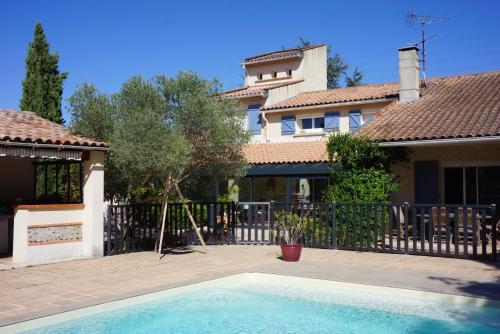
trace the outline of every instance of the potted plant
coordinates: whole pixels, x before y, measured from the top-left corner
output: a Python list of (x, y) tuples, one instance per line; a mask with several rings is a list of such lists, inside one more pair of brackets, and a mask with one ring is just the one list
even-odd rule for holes
[(283, 260), (293, 262), (299, 261), (302, 249), (302, 245), (301, 241), (307, 224), (307, 215), (300, 215), (296, 213), (284, 211), (275, 212), (276, 222), (276, 226), (275, 224), (278, 240), (280, 241)]

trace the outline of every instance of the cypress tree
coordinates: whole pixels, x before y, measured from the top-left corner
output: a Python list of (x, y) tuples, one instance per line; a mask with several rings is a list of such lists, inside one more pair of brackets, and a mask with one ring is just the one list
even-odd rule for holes
[(61, 105), (63, 88), (63, 83), (68, 74), (66, 72), (60, 73), (58, 67), (58, 53), (50, 54), (49, 47), (44, 31), (40, 22), (36, 22), (33, 42), (29, 44), (26, 60), (26, 76), (22, 83), (23, 87), (23, 92), (20, 104), (20, 109), (34, 112), (41, 117), (60, 124), (64, 122), (62, 115)]

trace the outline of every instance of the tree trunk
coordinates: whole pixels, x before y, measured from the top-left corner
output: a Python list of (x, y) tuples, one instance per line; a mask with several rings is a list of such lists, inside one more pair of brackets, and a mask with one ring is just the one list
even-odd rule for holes
[[(162, 226), (163, 223), (164, 211), (166, 212), (165, 208), (166, 204), (168, 201), (168, 197), (170, 190), (170, 179), (169, 177), (167, 181), (165, 184), (164, 193), (162, 201), (161, 213), (160, 218), (157, 225), (157, 229)], [(155, 247), (154, 249), (155, 253), (158, 249), (159, 239), (159, 235), (157, 232), (156, 236)]]
[(196, 233), (199, 240), (203, 247), (207, 247), (202, 237), (196, 224), (188, 207), (180, 189), (177, 183), (175, 183), (174, 187), (175, 187), (178, 194), (181, 200), (183, 206), (187, 213), (193, 227)]
[(164, 197), (164, 201), (163, 208), (161, 216), (161, 229), (158, 248), (158, 259), (160, 259), (162, 250), (164, 233), (165, 231), (165, 225), (166, 215), (168, 207), (168, 202), (169, 194), (171, 187), (171, 182), (170, 177), (169, 177), (166, 184)]

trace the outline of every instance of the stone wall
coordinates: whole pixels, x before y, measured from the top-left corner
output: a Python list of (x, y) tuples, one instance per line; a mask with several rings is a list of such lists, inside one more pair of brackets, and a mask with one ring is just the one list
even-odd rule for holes
[(47, 225), (32, 225), (28, 226), (28, 245), (32, 246), (35, 245), (45, 245), (55, 243), (82, 241), (82, 222), (76, 222), (74, 223), (55, 224)]

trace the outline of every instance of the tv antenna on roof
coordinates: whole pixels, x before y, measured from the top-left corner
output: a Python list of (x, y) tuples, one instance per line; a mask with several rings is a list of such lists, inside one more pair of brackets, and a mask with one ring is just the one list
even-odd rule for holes
[(436, 34), (432, 35), (426, 39), (425, 32), (425, 25), (433, 22), (440, 21), (448, 21), (449, 19), (448, 17), (436, 16), (430, 16), (416, 15), (411, 8), (407, 13), (406, 17), (409, 24), (420, 24), (422, 36), (422, 40), (416, 45), (422, 44), (421, 56), (422, 70), (424, 78), (425, 80), (426, 62), (426, 55), (425, 46), (427, 41), (437, 36)]

